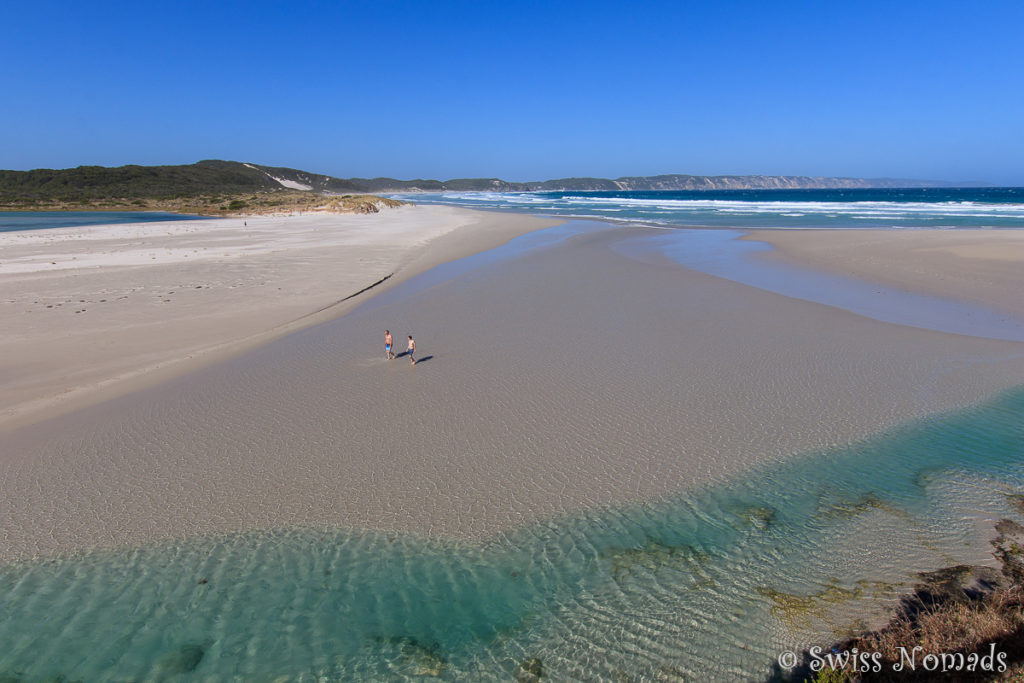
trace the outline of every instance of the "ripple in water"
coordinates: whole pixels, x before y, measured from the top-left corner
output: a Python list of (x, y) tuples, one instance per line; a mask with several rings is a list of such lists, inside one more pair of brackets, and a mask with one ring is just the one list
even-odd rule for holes
[(0, 679), (76, 679), (352, 679), (363, 680), (440, 679), (630, 678), (658, 680), (764, 678), (781, 650), (828, 640), (858, 617), (876, 619), (914, 572), (981, 557), (987, 550), (974, 525), (978, 519), (1013, 515), (1012, 497), (1024, 487), (1024, 387), (978, 407), (921, 420), (863, 442), (760, 469), (730, 483), (700, 489), (672, 499), (620, 509), (593, 510), (520, 529), (478, 547), (379, 532), (301, 529), (241, 534), (11, 565), (0, 569)]

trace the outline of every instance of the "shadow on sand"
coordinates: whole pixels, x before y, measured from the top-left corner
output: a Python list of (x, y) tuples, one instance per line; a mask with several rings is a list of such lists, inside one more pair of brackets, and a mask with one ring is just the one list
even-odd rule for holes
[[(416, 359), (416, 364), (423, 363), (435, 357), (432, 355), (429, 355)], [(409, 355), (408, 351), (398, 353), (395, 357), (395, 359), (406, 357)]]

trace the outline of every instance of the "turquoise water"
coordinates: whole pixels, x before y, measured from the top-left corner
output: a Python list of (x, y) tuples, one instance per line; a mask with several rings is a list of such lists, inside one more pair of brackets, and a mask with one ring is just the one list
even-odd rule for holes
[(929, 228), (1024, 228), (1024, 188), (920, 188), (913, 189), (781, 190), (571, 192), (529, 192), (519, 193), (453, 192), (392, 195), (396, 198), (421, 203), (438, 203), (477, 208), (591, 218), (681, 227), (794, 228), (879, 228), (902, 229)]
[(95, 225), (205, 219), (205, 217), (153, 211), (106, 211), (70, 212), (22, 212), (0, 211), (0, 232)]
[(975, 521), (1019, 514), (1013, 496), (1024, 492), (1024, 393), (1024, 386), (977, 406), (908, 423), (868, 440), (761, 468), (735, 480), (644, 505), (594, 510), (532, 525), (477, 546), (388, 533), (331, 529), (296, 529), (229, 535), (126, 550), (103, 551), (0, 568), (0, 680), (34, 680), (65, 675), (69, 680), (277, 680), (423, 680), (511, 680), (520, 667), (542, 671), (546, 679), (736, 680), (765, 678), (782, 649), (807, 645), (890, 603), (910, 573), (984, 555)]

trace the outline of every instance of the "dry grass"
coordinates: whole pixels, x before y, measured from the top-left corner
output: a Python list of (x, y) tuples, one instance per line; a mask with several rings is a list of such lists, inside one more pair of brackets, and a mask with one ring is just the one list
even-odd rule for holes
[[(981, 567), (957, 566), (924, 575), (912, 594), (904, 598), (895, 616), (884, 628), (844, 642), (834, 649), (838, 652), (878, 653), (880, 672), (829, 668), (814, 673), (807, 663), (788, 678), (823, 683), (856, 683), (862, 681), (1024, 681), (1024, 527), (1009, 520), (1003, 520), (995, 527), (999, 535), (993, 543), (995, 556), (1001, 563), (1001, 571)], [(943, 674), (920, 667), (915, 671), (894, 669), (894, 665), (905, 661), (916, 650), (916, 662), (922, 662), (927, 655), (963, 657), (965, 662), (974, 654), (975, 660), (995, 652), (1002, 658), (986, 667), (955, 666)], [(1006, 671), (999, 671), (1000, 664), (1006, 665)]]
[(879, 652), (886, 661), (899, 661), (902, 648), (922, 647), (922, 654), (938, 654), (950, 652), (970, 653), (979, 650), (984, 644), (1006, 638), (1024, 627), (1024, 593), (1019, 585), (1006, 588), (998, 588), (983, 598), (966, 602), (950, 601), (924, 607), (915, 614), (904, 611), (882, 630), (851, 641), (849, 645), (862, 651)]

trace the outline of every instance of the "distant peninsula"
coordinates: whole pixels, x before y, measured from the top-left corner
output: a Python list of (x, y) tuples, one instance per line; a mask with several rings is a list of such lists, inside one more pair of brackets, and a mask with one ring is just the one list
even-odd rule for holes
[(294, 169), (231, 161), (207, 160), (188, 165), (164, 166), (80, 166), (72, 169), (0, 170), (0, 210), (163, 210), (214, 215), (304, 210), (374, 211), (391, 202), (373, 194), (452, 191), (465, 192), (702, 190), (873, 188), (948, 187), (953, 184), (939, 181), (751, 175), (708, 176), (680, 174), (616, 178), (566, 178), (533, 182), (510, 182), (495, 178), (476, 178), (444, 180), (400, 180), (392, 178), (340, 178)]

